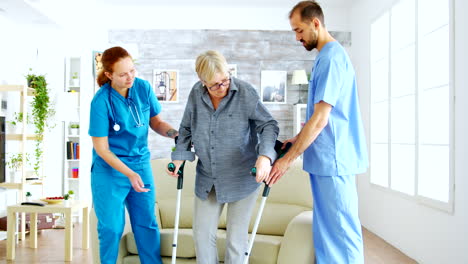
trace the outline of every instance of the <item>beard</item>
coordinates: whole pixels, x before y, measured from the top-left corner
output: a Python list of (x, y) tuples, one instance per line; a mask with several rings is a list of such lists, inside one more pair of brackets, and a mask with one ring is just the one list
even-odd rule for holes
[(311, 32), (310, 37), (310, 41), (306, 41), (302, 39), (301, 38), (301, 43), (302, 41), (303, 45), (307, 51), (311, 51), (317, 47), (318, 43), (318, 38), (317, 33), (313, 32)]

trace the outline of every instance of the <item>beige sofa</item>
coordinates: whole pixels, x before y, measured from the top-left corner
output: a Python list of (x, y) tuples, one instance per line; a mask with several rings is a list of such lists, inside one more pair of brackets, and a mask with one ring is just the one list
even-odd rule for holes
[[(297, 160), (279, 182), (272, 187), (265, 207), (252, 251), (249, 264), (308, 264), (313, 263), (314, 253), (312, 238), (312, 198), (308, 174), (302, 170), (302, 161)], [(173, 232), (177, 191), (176, 190), (176, 179), (169, 176), (165, 173), (165, 168), (170, 161), (166, 159), (152, 160), (153, 174), (155, 178), (157, 200), (155, 210), (161, 234), (161, 253), (164, 263), (171, 263)], [(192, 224), (195, 170), (196, 162), (187, 162), (184, 173), (184, 185), (182, 196), (177, 253), (177, 264), (196, 263), (194, 243), (192, 237)], [(117, 263), (127, 264), (140, 263), (134, 238), (127, 215), (127, 222), (123, 236), (120, 243), (119, 257)], [(220, 262), (224, 260), (226, 233), (226, 215), (224, 210), (219, 223), (218, 232), (218, 247)], [(92, 210), (91, 217), (91, 239), (94, 263), (99, 263), (99, 252), (96, 225), (96, 218)], [(252, 230), (261, 198), (260, 194), (257, 205), (251, 220), (250, 231)]]

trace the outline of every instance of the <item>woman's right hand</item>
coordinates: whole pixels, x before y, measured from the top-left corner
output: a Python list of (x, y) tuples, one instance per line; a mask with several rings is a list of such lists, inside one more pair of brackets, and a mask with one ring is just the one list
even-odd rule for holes
[(178, 178), (178, 173), (177, 173), (179, 169), (183, 162), (183, 160), (173, 160), (172, 162), (175, 166), (175, 168), (173, 172), (169, 171), (168, 167), (166, 167), (166, 170), (167, 174), (173, 177)]

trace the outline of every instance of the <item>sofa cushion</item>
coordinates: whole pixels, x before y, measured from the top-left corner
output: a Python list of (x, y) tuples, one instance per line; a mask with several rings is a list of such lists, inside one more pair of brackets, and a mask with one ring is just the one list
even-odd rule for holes
[(252, 250), (250, 259), (250, 263), (267, 264), (276, 264), (281, 244), (283, 240), (283, 236), (277, 236), (257, 234), (255, 237), (255, 241)]
[[(177, 252), (177, 256), (184, 258), (193, 258), (196, 256), (194, 244), (193, 239), (193, 234), (192, 229), (179, 229), (178, 235)], [(160, 229), (161, 249), (161, 256), (172, 256), (172, 247), (174, 229)], [(138, 255), (138, 252), (133, 232), (131, 232), (125, 235), (127, 250), (130, 254)]]
[[(265, 264), (276, 264), (277, 259), (279, 252), (281, 244), (282, 238), (281, 236), (274, 236), (257, 234), (255, 238), (255, 243), (254, 243), (249, 261), (250, 263)], [(225, 257), (226, 243), (226, 234), (225, 230), (218, 230), (217, 249), (218, 247), (219, 260), (224, 262)]]
[[(140, 264), (139, 256), (137, 255), (131, 255), (124, 257), (122, 264)], [(185, 258), (177, 258), (177, 264), (196, 264), (196, 259), (194, 258), (187, 259)], [(171, 264), (171, 257), (164, 257), (162, 258), (163, 264)]]
[[(196, 264), (196, 259), (194, 258), (177, 258), (177, 264)], [(162, 258), (163, 264), (171, 264), (171, 258), (169, 257), (164, 257)]]
[[(268, 200), (264, 208), (257, 232), (258, 234), (271, 235), (282, 236), (284, 233), (290, 221), (299, 214), (310, 209), (306, 207), (295, 205), (280, 203), (270, 202)], [(260, 203), (261, 202), (257, 202), (257, 204), (252, 215), (249, 228), (249, 232), (252, 232), (255, 222)]]
[[(178, 233), (177, 246), (177, 257), (189, 258), (193, 258), (196, 256), (195, 247), (193, 240), (193, 233), (192, 229), (179, 229)], [(174, 229), (160, 229), (161, 237), (161, 256), (168, 256), (168, 257), (172, 256), (172, 245), (173, 239)]]

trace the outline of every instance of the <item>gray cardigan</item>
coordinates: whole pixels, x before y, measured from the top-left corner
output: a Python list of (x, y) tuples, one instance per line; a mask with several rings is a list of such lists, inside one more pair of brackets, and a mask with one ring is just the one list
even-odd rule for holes
[[(260, 102), (260, 98), (254, 87), (248, 83), (232, 77), (228, 94), (222, 100), (216, 111), (213, 107), (208, 92), (201, 82), (197, 82), (192, 88), (179, 129), (179, 139), (175, 150), (172, 154), (172, 160), (186, 160), (193, 161), (196, 153), (198, 160), (196, 174), (195, 194), (201, 199), (205, 200), (212, 187), (215, 187), (217, 202), (222, 203), (238, 201), (246, 197), (257, 189), (259, 185), (250, 174), (250, 170), (254, 165), (259, 154), (269, 157), (273, 163), (277, 157), (274, 147), (279, 131), (278, 123), (273, 118), (264, 105)], [(195, 153), (187, 150), (190, 141), (193, 142)]]

